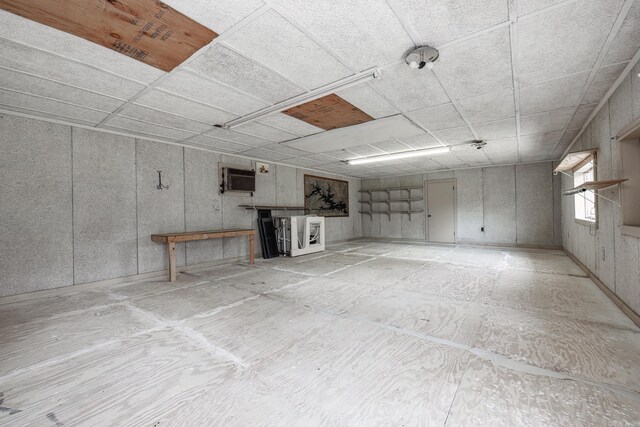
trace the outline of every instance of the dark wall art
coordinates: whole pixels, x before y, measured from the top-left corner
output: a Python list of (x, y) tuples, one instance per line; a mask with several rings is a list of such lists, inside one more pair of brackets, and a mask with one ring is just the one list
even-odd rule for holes
[(304, 174), (304, 185), (305, 207), (309, 213), (327, 217), (345, 217), (349, 216), (349, 183), (346, 181)]

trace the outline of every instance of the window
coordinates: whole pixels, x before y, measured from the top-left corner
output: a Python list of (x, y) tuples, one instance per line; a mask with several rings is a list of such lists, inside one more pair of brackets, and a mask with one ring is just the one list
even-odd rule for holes
[[(596, 196), (594, 191), (589, 190), (587, 191), (578, 193), (574, 196), (575, 200), (575, 218), (578, 220), (594, 223), (596, 222), (596, 215), (597, 211)], [(574, 171), (574, 186), (577, 187), (587, 182), (594, 181), (596, 180), (596, 172), (595, 157), (590, 155), (580, 167)]]
[(640, 141), (636, 139), (619, 142), (619, 152), (620, 156), (618, 164), (620, 177), (629, 180), (621, 184), (621, 199), (622, 233), (640, 237)]

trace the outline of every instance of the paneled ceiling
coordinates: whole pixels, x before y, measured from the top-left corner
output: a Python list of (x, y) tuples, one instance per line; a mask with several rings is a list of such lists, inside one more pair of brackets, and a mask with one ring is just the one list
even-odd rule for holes
[[(83, 39), (0, 10), (0, 109), (137, 135), (144, 138), (179, 143), (217, 151), (357, 177), (395, 175), (456, 168), (558, 159), (640, 48), (640, 0), (313, 0), (217, 0), (165, 0), (165, 3), (220, 35), (169, 74)], [(370, 143), (364, 137), (345, 148), (313, 153), (296, 148), (289, 141), (325, 131), (281, 112), (227, 131), (216, 126), (373, 67), (379, 68), (383, 77), (340, 91), (336, 94), (375, 119), (401, 114), (422, 129), (421, 135)], [(355, 158), (445, 145), (453, 147), (450, 154), (359, 166), (346, 165), (344, 161)], [(433, 70), (412, 70), (404, 62), (405, 53), (424, 43), (438, 48), (441, 54)], [(488, 141), (485, 149), (477, 150), (469, 144), (474, 138)]]

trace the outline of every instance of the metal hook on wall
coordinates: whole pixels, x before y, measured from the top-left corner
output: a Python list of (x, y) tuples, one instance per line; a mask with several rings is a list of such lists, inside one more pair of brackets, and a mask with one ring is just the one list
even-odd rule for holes
[(162, 171), (158, 170), (158, 184), (156, 188), (160, 190), (165, 189), (169, 189), (169, 185), (163, 185), (162, 183), (162, 179), (161, 175)]

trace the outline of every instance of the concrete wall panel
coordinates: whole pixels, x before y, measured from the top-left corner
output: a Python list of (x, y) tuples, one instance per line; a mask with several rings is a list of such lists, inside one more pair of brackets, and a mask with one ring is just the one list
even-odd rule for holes
[[(218, 166), (220, 159), (220, 155), (213, 153), (190, 149), (185, 149), (184, 167), (185, 191), (185, 221), (187, 230), (209, 230), (222, 228), (222, 204), (218, 181)], [(223, 244), (221, 238), (203, 241), (191, 242), (186, 243), (186, 264), (191, 265), (223, 259)]]
[(136, 182), (136, 148), (135, 139), (74, 128), (73, 133), (73, 199), (75, 283), (85, 283), (137, 274)]
[(73, 283), (72, 189), (71, 156), (71, 127), (10, 116), (0, 115), (0, 144), (2, 151), (0, 158), (0, 216), (2, 223), (0, 234), (0, 296), (4, 296), (69, 285)]
[[(138, 220), (138, 273), (159, 271), (168, 268), (167, 245), (153, 242), (149, 239), (152, 234), (185, 231), (184, 202), (184, 159), (182, 147), (142, 140), (136, 140)], [(185, 251), (184, 244), (177, 244), (177, 264), (181, 266), (185, 265)], [(169, 185), (168, 189), (158, 189), (158, 171), (162, 171), (162, 185)]]
[(491, 243), (516, 244), (516, 203), (514, 203), (516, 198), (515, 191), (515, 167), (511, 166), (503, 166), (505, 167), (483, 168), (483, 182), (485, 222), (485, 241)]
[(542, 163), (516, 165), (516, 200), (517, 222), (517, 243), (525, 245), (546, 245), (553, 241), (554, 222), (553, 207), (552, 163)]
[(484, 224), (483, 177), (482, 169), (469, 169), (467, 170), (460, 170), (455, 172), (457, 191), (457, 238), (459, 242), (480, 243), (484, 243), (485, 239), (484, 232), (480, 231)]

